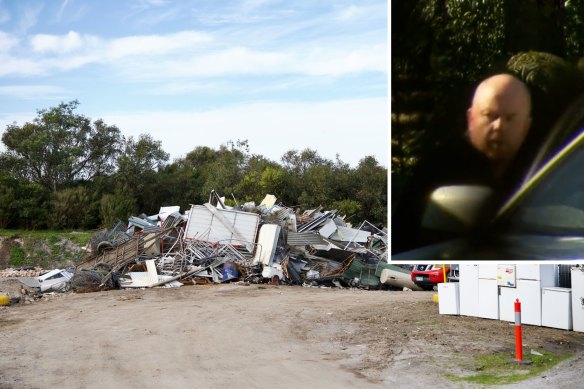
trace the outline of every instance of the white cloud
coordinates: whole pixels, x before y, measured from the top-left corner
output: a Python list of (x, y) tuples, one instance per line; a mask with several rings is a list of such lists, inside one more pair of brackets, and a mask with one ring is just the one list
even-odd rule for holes
[[(387, 72), (387, 51), (384, 43), (339, 42), (333, 45), (326, 42), (295, 42), (287, 46), (282, 45), (275, 49), (267, 48), (256, 48), (244, 45), (232, 46), (209, 34), (195, 31), (185, 31), (164, 35), (130, 36), (108, 40), (94, 36), (71, 31), (63, 35), (37, 34), (30, 39), (32, 53), (24, 56), (6, 56), (4, 63), (0, 63), (0, 75), (16, 74), (25, 75), (49, 74), (55, 71), (64, 71), (78, 68), (91, 64), (110, 66), (126, 79), (155, 82), (174, 80), (193, 83), (202, 77), (249, 75), (288, 75), (333, 76), (363, 72)], [(0, 53), (13, 49), (19, 42), (5, 33), (8, 38), (0, 43)]]
[(387, 166), (389, 137), (387, 127), (387, 99), (379, 98), (313, 103), (255, 103), (200, 112), (143, 112), (120, 114), (105, 114), (101, 116), (106, 123), (118, 126), (125, 135), (137, 137), (140, 133), (148, 133), (161, 142), (165, 151), (169, 152), (173, 158), (183, 156), (198, 146), (203, 145), (216, 148), (229, 140), (248, 139), (251, 152), (278, 161), (286, 151), (310, 148), (318, 151), (321, 156), (334, 160), (337, 153), (342, 160), (356, 167), (360, 159), (368, 155), (374, 155), (379, 163)]
[(295, 63), (300, 67), (299, 71), (314, 75), (328, 75), (337, 76), (345, 74), (365, 71), (386, 72), (388, 67), (387, 58), (387, 48), (383, 45), (371, 45), (347, 51), (338, 49), (328, 50), (318, 49), (314, 50), (303, 56), (305, 60), (300, 62), (300, 56)]
[(352, 22), (358, 20), (367, 20), (379, 18), (386, 18), (388, 5), (381, 3), (371, 5), (367, 5), (361, 6), (351, 5), (341, 8), (335, 12), (334, 19), (343, 22)]
[(213, 50), (186, 57), (168, 57), (162, 60), (152, 61), (140, 59), (126, 61), (112, 64), (127, 78), (131, 79), (157, 81), (173, 79), (207, 77), (214, 77), (234, 75), (288, 75), (295, 74), (315, 76), (340, 76), (345, 74), (363, 72), (380, 72), (385, 73), (387, 69), (387, 49), (382, 45), (375, 46), (363, 46), (357, 49), (327, 48), (299, 48), (278, 51), (256, 50), (245, 47), (226, 48), (222, 50)]
[(13, 48), (17, 46), (19, 42), (19, 39), (13, 35), (0, 31), (0, 53), (9, 51)]
[(49, 85), (12, 85), (8, 86), (0, 86), (0, 96), (6, 96), (15, 99), (31, 100), (44, 99), (64, 98), (70, 94), (67, 91), (61, 87)]
[(170, 62), (169, 64), (175, 74), (180, 74), (196, 76), (214, 76), (228, 74), (266, 74), (280, 73), (282, 69), (286, 69), (285, 64), (292, 59), (288, 53), (282, 52), (258, 51), (243, 47), (235, 47), (208, 53), (208, 54), (200, 56), (194, 56), (184, 62)]
[[(37, 34), (33, 36), (30, 41), (33, 52), (39, 54), (53, 54), (55, 58), (63, 62), (69, 62), (72, 55), (82, 55), (86, 58), (93, 58), (92, 62), (104, 62), (115, 63), (119, 60), (135, 57), (154, 57), (164, 54), (174, 53), (180, 56), (212, 41), (212, 37), (208, 34), (191, 31), (183, 31), (166, 35), (154, 35), (130, 36), (108, 40), (92, 35), (82, 35), (74, 31), (70, 31), (64, 35)], [(71, 68), (71, 66), (56, 66), (60, 68)], [(80, 65), (89, 62), (83, 61)]]
[(105, 49), (107, 58), (114, 60), (121, 58), (135, 56), (155, 56), (174, 52), (178, 54), (185, 51), (189, 52), (202, 44), (212, 41), (212, 38), (207, 34), (191, 31), (183, 31), (167, 35), (156, 35), (132, 36), (115, 39), (110, 42)]
[(84, 47), (84, 41), (87, 39), (83, 39), (80, 34), (74, 31), (69, 31), (67, 34), (59, 36), (58, 35), (38, 34), (33, 36), (31, 40), (32, 48), (34, 52), (45, 53), (67, 53), (78, 50)]
[(240, 5), (240, 10), (243, 12), (249, 12), (255, 10), (264, 6), (269, 5), (273, 3), (273, 0), (243, 0)]
[(45, 66), (41, 63), (37, 61), (26, 59), (21, 59), (15, 58), (8, 56), (4, 56), (0, 54), (0, 76), (13, 75), (39, 75), (44, 74), (46, 70)]

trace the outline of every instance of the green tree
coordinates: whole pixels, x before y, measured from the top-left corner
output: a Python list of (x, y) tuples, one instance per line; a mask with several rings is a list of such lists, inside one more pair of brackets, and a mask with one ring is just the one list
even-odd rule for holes
[(238, 196), (244, 201), (253, 201), (258, 202), (262, 200), (266, 194), (272, 194), (281, 200), (285, 190), (285, 170), (276, 163), (258, 155), (253, 155), (248, 161), (243, 177), (236, 188)]
[(361, 217), (363, 207), (361, 203), (358, 201), (350, 199), (345, 199), (332, 202), (331, 208), (338, 210), (338, 214), (342, 216), (346, 216), (345, 221), (360, 222), (360, 215)]
[(565, 33), (566, 1), (558, 0), (503, 0), (503, 22), (505, 34), (505, 46), (506, 52), (512, 55), (522, 51), (530, 50), (546, 52), (562, 57), (566, 57), (566, 40)]
[(203, 184), (203, 180), (199, 171), (195, 170), (188, 158), (181, 158), (159, 169), (154, 190), (150, 192), (156, 200), (157, 204), (161, 206), (178, 205), (183, 211), (190, 208), (190, 204), (201, 204), (206, 201), (207, 196), (205, 197), (201, 195), (200, 190)]
[(382, 223), (387, 226), (387, 218), (388, 208), (387, 210), (388, 199), (387, 195), (388, 181), (387, 169), (379, 164), (375, 158), (371, 156), (367, 156), (360, 161), (354, 172), (354, 181), (357, 187), (355, 198), (362, 206), (362, 210), (359, 219), (360, 221), (367, 220), (373, 223)]
[(580, 61), (584, 54), (584, 0), (569, 0), (565, 2), (566, 11), (565, 14), (565, 22), (564, 29), (566, 41), (566, 57), (567, 59), (575, 62)]
[(27, 229), (43, 229), (48, 227), (48, 217), (50, 206), (50, 199), (51, 191), (45, 187), (37, 183), (25, 183), (19, 185), (17, 205), (18, 213), (16, 227)]
[(54, 192), (75, 180), (84, 179), (91, 180), (94, 176), (112, 173), (114, 166), (113, 162), (118, 150), (118, 144), (120, 140), (120, 130), (116, 127), (107, 125), (101, 120), (97, 120), (92, 123), (89, 118), (73, 113), (80, 103), (76, 100), (45, 110), (39, 110), (37, 118), (20, 126), (14, 124), (8, 125), (1, 139), (7, 148), (2, 157), (12, 165), (11, 173), (21, 179), (40, 184)]
[(118, 220), (127, 220), (129, 216), (136, 215), (138, 210), (136, 200), (133, 195), (127, 193), (119, 186), (113, 194), (104, 194), (101, 199), (100, 204), (100, 213), (102, 221), (102, 225), (110, 227)]
[(308, 148), (301, 151), (293, 150), (288, 151), (283, 155), (281, 159), (285, 168), (295, 173), (299, 174), (303, 174), (309, 168), (313, 166), (322, 164), (328, 162), (320, 156), (317, 151)]
[(301, 180), (304, 188), (303, 193), (298, 200), (303, 206), (314, 207), (320, 205), (328, 207), (334, 198), (334, 172), (332, 168), (332, 163), (329, 161), (323, 163), (312, 165), (305, 170)]
[(235, 142), (230, 141), (220, 146), (219, 150), (215, 151), (214, 157), (206, 163), (195, 166), (196, 171), (199, 172), (204, 179), (204, 183), (201, 188), (201, 195), (208, 197), (210, 192), (214, 189), (220, 194), (227, 196), (231, 194), (236, 194), (238, 186), (244, 175), (249, 157), (249, 148), (247, 140), (241, 141), (239, 140)]
[(51, 201), (51, 211), (49, 217), (49, 227), (58, 229), (71, 228), (87, 228), (95, 223), (91, 219), (91, 214), (87, 211), (91, 206), (91, 195), (86, 187), (80, 186), (63, 189), (53, 193)]
[(13, 178), (6, 176), (0, 176), (0, 228), (4, 229), (9, 227), (15, 221), (18, 214), (17, 202), (19, 194), (18, 191), (19, 182)]
[(304, 180), (304, 174), (310, 167), (322, 164), (326, 161), (314, 150), (307, 148), (301, 151), (295, 150), (288, 151), (281, 157), (282, 165), (286, 172), (285, 178), (286, 186), (286, 193), (284, 199), (285, 202), (297, 205), (310, 206), (318, 205), (311, 197), (310, 190)]
[(157, 197), (153, 194), (155, 187), (158, 172), (169, 158), (169, 154), (164, 151), (161, 146), (161, 142), (153, 139), (151, 135), (147, 134), (141, 134), (137, 140), (132, 137), (124, 139), (122, 150), (117, 160), (116, 182), (129, 194), (135, 196), (140, 211), (149, 213), (157, 211), (160, 205), (157, 201)]

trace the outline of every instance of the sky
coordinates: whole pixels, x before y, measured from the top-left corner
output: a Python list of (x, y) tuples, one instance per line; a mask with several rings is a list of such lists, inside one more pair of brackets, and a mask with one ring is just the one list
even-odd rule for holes
[(230, 141), (248, 140), (250, 152), (279, 162), (286, 151), (310, 148), (333, 162), (337, 157), (355, 167), (364, 156), (374, 156), (381, 165), (388, 166), (389, 125), (388, 84), (388, 13), (386, 0), (99, 0), (0, 0), (0, 134), (11, 124), (22, 125), (35, 119), (38, 110), (54, 107), (63, 102), (80, 101), (76, 113), (117, 126), (126, 138), (149, 133), (174, 160), (199, 146), (217, 147)]

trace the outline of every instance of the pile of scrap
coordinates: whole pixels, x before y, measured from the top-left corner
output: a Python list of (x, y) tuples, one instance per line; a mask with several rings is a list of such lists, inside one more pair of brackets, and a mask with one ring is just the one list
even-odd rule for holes
[(13, 303), (19, 302), (28, 304), (57, 292), (66, 292), (71, 290), (71, 280), (73, 276), (73, 269), (55, 269), (48, 271), (44, 271), (37, 269), (20, 271), (19, 272), (18, 280), (20, 284), (20, 291), (11, 299)]
[(156, 216), (141, 215), (129, 217), (127, 224), (119, 222), (113, 228), (96, 232), (91, 241), (84, 261), (77, 266), (70, 282), (72, 290), (83, 292), (111, 288), (143, 288), (180, 286), (184, 284), (207, 284), (239, 281), (255, 283), (291, 284), (309, 286), (335, 286), (377, 288), (383, 286), (400, 287), (399, 282), (382, 283), (379, 278), (384, 270), (387, 279), (395, 280), (401, 277), (387, 276), (388, 272), (404, 273), (409, 271), (388, 264), (388, 238), (386, 229), (364, 221), (355, 228), (336, 211), (319, 208), (302, 212), (277, 203), (276, 196), (267, 195), (259, 205), (251, 202), (233, 207), (227, 206), (223, 198), (213, 191), (207, 203), (193, 206), (183, 214), (178, 207), (162, 207)]
[(30, 266), (22, 266), (24, 267), (10, 268), (0, 270), (0, 278), (12, 278), (33, 277), (37, 277), (42, 274), (46, 272), (43, 269)]

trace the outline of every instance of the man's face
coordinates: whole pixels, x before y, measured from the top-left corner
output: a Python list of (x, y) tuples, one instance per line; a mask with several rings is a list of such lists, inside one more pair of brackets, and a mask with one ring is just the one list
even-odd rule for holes
[(508, 162), (514, 158), (526, 137), (531, 121), (529, 111), (529, 97), (514, 84), (501, 86), (497, 85), (484, 85), (478, 89), (473, 100), (473, 104), (467, 113), (469, 138), (473, 146), (491, 160), (497, 162)]

